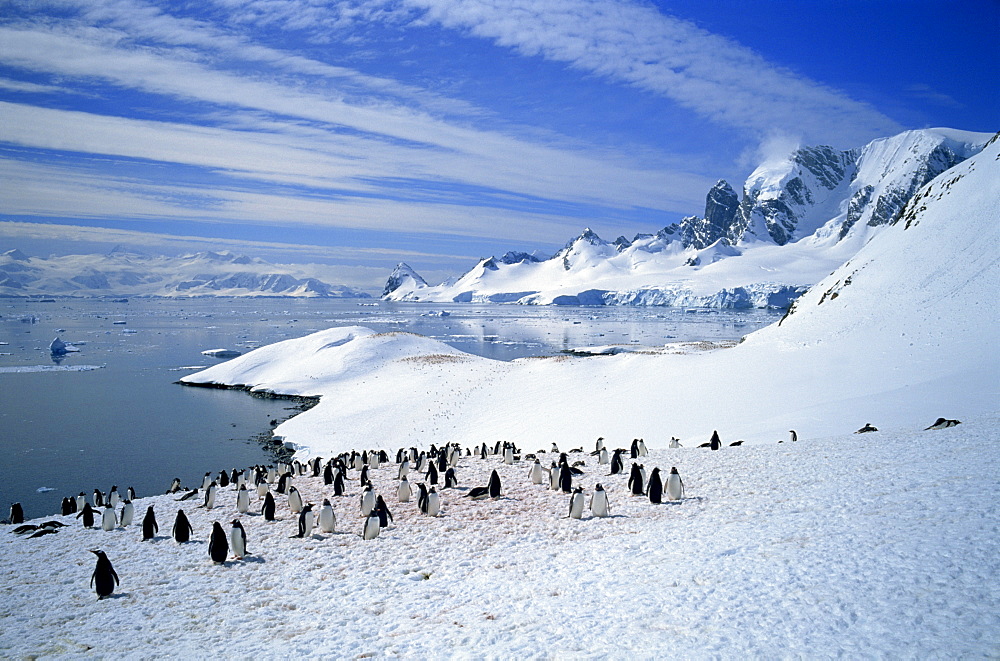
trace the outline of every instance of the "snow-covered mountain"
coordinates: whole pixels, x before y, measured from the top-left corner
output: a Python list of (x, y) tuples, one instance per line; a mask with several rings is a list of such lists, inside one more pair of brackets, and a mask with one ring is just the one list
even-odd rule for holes
[(283, 296), (306, 297), (370, 297), (366, 294), (342, 285), (332, 285), (310, 276), (307, 266), (271, 264), (262, 260), (228, 252), (201, 252), (180, 257), (151, 256), (115, 250), (107, 254), (56, 256), (46, 258), (32, 257), (15, 248), (0, 255), (0, 296), (164, 296)]
[(612, 304), (729, 307), (786, 307), (809, 287), (843, 263), (898, 215), (917, 190), (942, 172), (979, 152), (992, 135), (947, 129), (912, 130), (844, 152), (826, 146), (799, 148), (785, 158), (761, 164), (746, 180), (741, 199), (729, 183), (721, 179), (707, 194), (704, 217), (691, 216), (651, 234), (606, 241), (588, 228), (548, 260), (488, 257), (454, 282), (430, 287), (407, 265), (405, 279), (389, 278), (383, 297), (390, 300), (449, 302), (500, 302), (530, 304)]

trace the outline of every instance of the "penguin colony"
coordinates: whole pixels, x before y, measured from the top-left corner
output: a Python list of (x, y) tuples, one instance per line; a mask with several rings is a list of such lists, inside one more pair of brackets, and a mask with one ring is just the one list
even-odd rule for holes
[[(373, 540), (396, 521), (383, 494), (377, 493), (371, 477), (375, 470), (388, 477), (393, 487), (386, 492), (399, 510), (405, 508), (409, 518), (447, 516), (447, 502), (461, 498), (470, 501), (502, 501), (506, 496), (499, 470), (493, 469), (486, 484), (472, 486), (460, 484), (461, 467), (486, 460), (508, 467), (519, 464), (527, 469), (521, 479), (540, 493), (563, 493), (561, 509), (569, 519), (612, 517), (614, 498), (644, 498), (652, 505), (683, 502), (686, 497), (683, 480), (675, 466), (664, 476), (656, 466), (648, 474), (642, 460), (648, 454), (643, 439), (634, 439), (629, 449), (614, 449), (610, 458), (603, 438), (598, 438), (588, 460), (581, 447), (561, 453), (553, 442), (547, 468), (538, 456), (547, 454), (545, 450), (525, 455), (515, 444), (506, 442), (465, 448), (453, 444), (421, 451), (414, 447), (399, 449), (393, 459), (384, 451), (353, 451), (328, 459), (321, 458), (221, 472), (215, 477), (207, 472), (198, 488), (185, 489), (175, 477), (167, 491), (179, 504), (175, 514), (164, 512), (163, 536), (153, 506), (146, 507), (136, 542), (172, 540), (179, 545), (208, 538), (208, 562), (230, 566), (252, 555), (252, 528), (263, 525), (290, 526), (288, 538), (324, 540), (324, 535), (351, 534), (363, 540)], [(85, 528), (113, 533), (133, 527), (136, 494), (130, 486), (123, 499), (114, 485), (107, 495), (96, 488), (88, 501), (86, 493), (63, 499), (61, 513)], [(99, 600), (111, 596), (120, 579), (104, 550), (85, 549), (98, 557), (90, 582)], [(12, 533), (29, 539), (54, 534), (68, 524), (55, 520), (26, 525), (20, 503), (13, 503), (8, 521), (18, 525)], [(211, 530), (195, 530), (183, 508), (185, 503), (189, 509), (220, 510), (220, 516), (231, 525), (228, 534), (219, 521), (212, 522)], [(322, 507), (303, 500), (297, 482), (322, 493)], [(598, 480), (589, 496), (574, 479), (586, 474)], [(927, 429), (940, 429), (961, 424), (956, 420), (939, 419)], [(699, 446), (717, 450), (724, 446), (716, 431), (709, 442)], [(626, 456), (632, 460), (624, 483)], [(610, 495), (602, 482), (614, 484)], [(249, 535), (243, 524), (252, 522)], [(797, 441), (797, 434), (791, 430), (791, 441)], [(669, 447), (680, 447), (673, 438)]]

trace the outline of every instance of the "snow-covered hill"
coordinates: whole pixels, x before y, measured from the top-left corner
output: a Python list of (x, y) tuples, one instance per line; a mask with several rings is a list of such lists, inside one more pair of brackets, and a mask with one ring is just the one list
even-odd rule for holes
[(486, 258), (455, 282), (430, 287), (406, 265), (407, 278), (390, 277), (382, 297), (391, 300), (447, 302), (514, 302), (526, 304), (612, 304), (734, 307), (785, 307), (810, 286), (839, 266), (897, 216), (916, 190), (941, 173), (979, 151), (991, 135), (946, 129), (925, 129), (878, 140), (856, 150), (840, 151), (824, 146), (798, 149), (787, 157), (760, 165), (746, 180), (742, 200), (728, 183), (720, 180), (707, 194), (704, 217), (690, 216), (653, 234), (605, 241), (588, 229), (548, 260)]
[(0, 296), (207, 296), (369, 297), (367, 294), (342, 285), (330, 285), (310, 275), (311, 268), (307, 265), (274, 265), (262, 260), (228, 252), (201, 252), (181, 257), (151, 256), (119, 251), (103, 254), (56, 256), (46, 258), (30, 257), (16, 249), (0, 254)]

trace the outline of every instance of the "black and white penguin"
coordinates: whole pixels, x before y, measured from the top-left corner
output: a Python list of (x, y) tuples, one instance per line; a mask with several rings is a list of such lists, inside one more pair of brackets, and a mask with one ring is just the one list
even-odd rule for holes
[(171, 485), (165, 493), (169, 494), (178, 492), (182, 489), (180, 477), (175, 477), (172, 481)]
[(129, 486), (126, 491), (126, 499), (132, 501), (136, 501), (136, 493), (133, 487)]
[(223, 564), (229, 556), (229, 546), (226, 534), (218, 521), (214, 522), (208, 547), (208, 552), (212, 560), (216, 564)]
[(658, 468), (654, 468), (651, 473), (648, 481), (647, 492), (650, 502), (654, 504), (659, 504), (662, 502), (663, 486), (662, 481), (660, 476), (660, 472)]
[(214, 508), (218, 486), (216, 482), (212, 480), (206, 490), (202, 506), (206, 509), (210, 509)]
[(85, 528), (90, 528), (94, 526), (96, 513), (89, 503), (85, 503), (82, 509), (78, 512), (77, 517), (79, 520), (82, 516), (82, 522)]
[(288, 487), (291, 485), (292, 477), (290, 473), (283, 473), (279, 476), (275, 491), (278, 493), (283, 495), (287, 493)]
[(362, 538), (365, 540), (371, 540), (376, 538), (379, 536), (381, 529), (379, 518), (376, 513), (371, 512), (366, 518), (363, 525), (362, 534)]
[(571, 493), (573, 488), (572, 485), (572, 480), (573, 474), (571, 469), (565, 461), (559, 466), (559, 489), (565, 493)]
[(226, 470), (221, 470), (216, 481), (219, 488), (224, 488), (228, 487), (230, 482), (229, 475)]
[(246, 488), (245, 484), (241, 484), (238, 489), (236, 502), (237, 504), (237, 509), (239, 513), (244, 514), (249, 511), (250, 501), (250, 497), (249, 492)]
[(500, 478), (496, 470), (494, 469), (491, 474), (488, 486), (488, 496), (494, 500), (500, 498), (502, 492), (502, 488)]
[(379, 450), (378, 455), (379, 460), (380, 464), (383, 463), (389, 463), (389, 458), (387, 452), (384, 450)]
[(188, 491), (180, 498), (175, 500), (179, 501), (177, 502), (190, 500), (198, 495), (199, 491), (198, 489), (193, 489)]
[(404, 460), (400, 463), (397, 478), (401, 479), (407, 476), (409, 472), (410, 468), (410, 464), (409, 460), (404, 458)]
[(71, 498), (64, 497), (61, 502), (61, 514), (65, 516), (70, 515), (75, 513), (75, 500)]
[(493, 455), (498, 455), (501, 453), (502, 449), (502, 441), (498, 440), (495, 445), (492, 452)]
[(405, 449), (400, 447), (397, 451), (395, 464), (401, 464), (403, 460), (404, 456)]
[(376, 503), (376, 495), (372, 486), (369, 485), (365, 487), (360, 499), (360, 508), (362, 517), (367, 517), (372, 511)]
[(290, 511), (294, 514), (301, 512), (303, 507), (303, 501), (301, 495), (296, 487), (293, 486), (288, 489), (288, 504)]
[(798, 439), (797, 432), (794, 430), (789, 430), (790, 437), (790, 441), (795, 443)]
[(336, 517), (330, 501), (325, 498), (319, 513), (318, 524), (321, 532), (331, 533), (335, 532), (336, 522)]
[(531, 469), (529, 471), (529, 478), (533, 484), (542, 484), (544, 481), (544, 469), (537, 458), (536, 458), (532, 465)]
[(400, 479), (400, 481), (397, 490), (397, 496), (398, 502), (409, 502), (412, 492), (411, 486), (405, 476)]
[(630, 458), (634, 459), (638, 458), (639, 454), (638, 449), (638, 439), (633, 439), (630, 446)]
[(616, 449), (612, 455), (610, 467), (610, 474), (613, 475), (622, 473), (624, 469), (622, 454), (624, 450)]
[(639, 457), (644, 457), (648, 455), (648, 451), (644, 442), (644, 439), (641, 438), (637, 440), (637, 448)]
[(427, 482), (432, 485), (438, 485), (438, 470), (433, 462), (430, 462), (428, 468), (426, 476)]
[(679, 439), (675, 437), (671, 437), (671, 439), (667, 447), (671, 449), (676, 449), (682, 447)]
[(334, 479), (334, 496), (340, 497), (345, 495), (346, 489), (344, 479), (345, 479), (343, 470), (337, 470)]
[(709, 444), (710, 449), (714, 451), (719, 450), (722, 446), (722, 444), (717, 430), (714, 430), (711, 438)]
[(870, 423), (866, 423), (866, 425), (853, 433), (857, 434), (875, 432), (879, 430)]
[(109, 504), (112, 508), (116, 508), (120, 502), (121, 498), (119, 492), (118, 494), (117, 485), (113, 485), (110, 491), (107, 496), (106, 500), (106, 504)]
[(94, 589), (100, 600), (112, 594), (116, 585), (120, 584), (119, 578), (110, 561), (102, 550), (98, 549), (89, 551), (97, 555), (97, 562), (92, 576), (90, 585)]
[(924, 430), (938, 430), (953, 427), (962, 423), (958, 420), (952, 419), (939, 418)]
[(594, 456), (598, 455), (604, 448), (604, 438), (599, 436), (595, 443), (595, 451), (590, 455)]
[(610, 507), (607, 494), (602, 485), (597, 483), (591, 499), (590, 507), (592, 514), (596, 517), (606, 517), (610, 515)]
[(323, 470), (323, 485), (329, 485), (333, 483), (334, 476), (333, 467), (331, 463), (327, 463)]
[(201, 488), (203, 490), (207, 489), (212, 481), (211, 474), (210, 472), (206, 472), (203, 477)]
[(134, 516), (134, 505), (130, 499), (124, 499), (119, 524), (122, 527), (128, 527), (132, 523)]
[(666, 486), (667, 496), (670, 501), (679, 501), (684, 499), (684, 486), (676, 467), (672, 467), (671, 471), (668, 477)]
[(314, 516), (312, 510), (312, 504), (305, 504), (299, 514), (298, 523), (298, 532), (297, 537), (302, 538), (308, 537), (312, 535), (312, 530), (314, 523)]
[(583, 492), (582, 487), (577, 487), (573, 492), (570, 498), (569, 507), (569, 518), (577, 519), (581, 519), (584, 510), (585, 498)]
[(391, 512), (388, 508), (382, 496), (378, 495), (376, 499), (376, 503), (373, 512), (378, 516), (380, 527), (387, 527), (389, 521), (394, 520)]
[(485, 444), (485, 443), (481, 445), (479, 454), (480, 458), (481, 459), (483, 460), (487, 459), (488, 454), (488, 450)]
[(454, 488), (458, 486), (457, 474), (454, 467), (449, 467), (445, 474), (444, 488)]
[(367, 486), (372, 484), (369, 475), (369, 466), (366, 464), (362, 466), (359, 478), (359, 482), (362, 487)]
[(599, 451), (598, 456), (598, 465), (605, 465), (609, 464), (609, 456), (606, 448), (602, 447)]
[(177, 543), (184, 543), (189, 542), (193, 529), (183, 510), (179, 508), (172, 530), (172, 535)]
[(156, 520), (153, 506), (148, 506), (147, 511), (143, 519), (142, 526), (142, 541), (153, 540), (158, 530), (158, 525)]
[(426, 487), (424, 483), (418, 483), (418, 508), (422, 513), (427, 514), (427, 506), (428, 492)]
[(506, 443), (503, 452), (503, 459), (504, 463), (508, 465), (512, 465), (514, 456), (513, 449), (512, 445)]
[(13, 525), (24, 523), (24, 515), (22, 506), (19, 502), (11, 503), (9, 518), (9, 523)]
[(86, 495), (84, 492), (80, 492), (75, 498), (76, 508), (78, 512), (82, 510), (86, 502)]
[(434, 487), (431, 487), (427, 495), (427, 496), (424, 514), (434, 517), (438, 516), (440, 512), (441, 504), (440, 496), (436, 491)]
[(275, 521), (275, 511), (276, 505), (272, 495), (269, 490), (265, 496), (261, 512), (265, 521)]
[(256, 489), (256, 492), (258, 496), (258, 500), (263, 499), (269, 492), (269, 485), (264, 476), (258, 475), (258, 480), (255, 485)]
[(639, 464), (633, 463), (631, 469), (628, 481), (628, 487), (630, 490), (632, 495), (644, 495), (645, 493), (644, 482)]
[(93, 505), (95, 508), (99, 507), (103, 507), (104, 503), (104, 494), (100, 490), (95, 488), (93, 494)]
[(233, 554), (236, 559), (240, 560), (248, 554), (247, 547), (247, 540), (245, 531), (239, 519), (232, 520), (232, 527), (230, 531), (230, 541)]

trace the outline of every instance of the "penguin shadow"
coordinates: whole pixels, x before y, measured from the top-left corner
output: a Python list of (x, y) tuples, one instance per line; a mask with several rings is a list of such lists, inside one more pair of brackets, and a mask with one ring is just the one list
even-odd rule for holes
[(131, 598), (132, 594), (128, 592), (116, 592), (99, 599), (98, 601), (116, 600), (126, 598)]
[(262, 564), (267, 561), (262, 557), (257, 555), (252, 555), (248, 554), (241, 559), (232, 561), (235, 564), (246, 564), (250, 563), (257, 564)]

